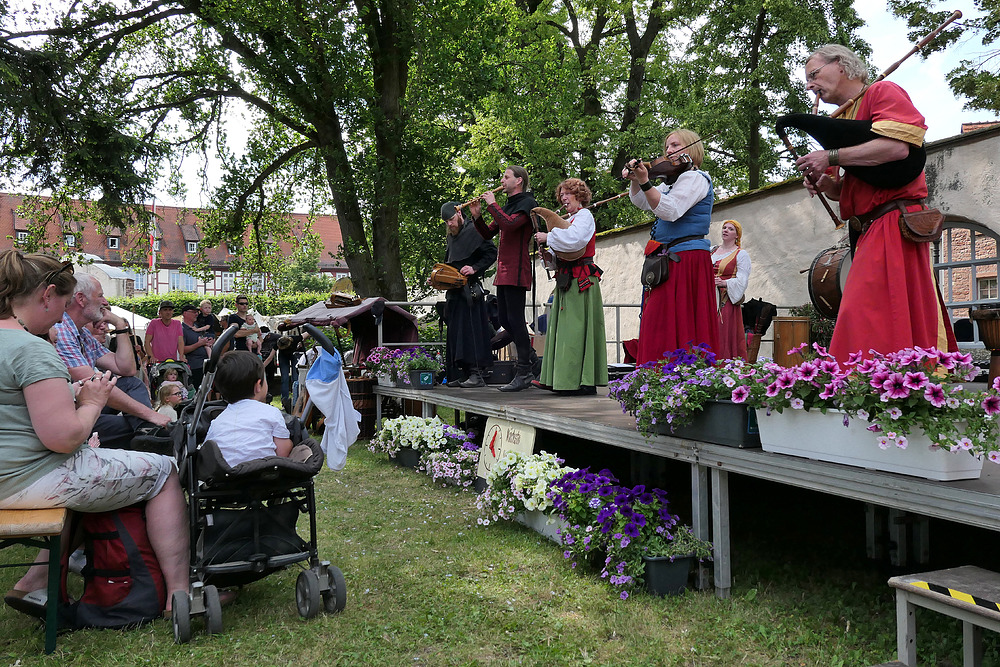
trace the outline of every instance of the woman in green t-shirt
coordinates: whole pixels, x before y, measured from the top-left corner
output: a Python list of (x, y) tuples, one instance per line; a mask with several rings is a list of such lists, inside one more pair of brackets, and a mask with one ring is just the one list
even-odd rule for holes
[[(167, 606), (173, 591), (188, 588), (189, 536), (185, 503), (172, 460), (160, 455), (98, 448), (90, 433), (116, 382), (109, 372), (96, 372), (91, 379), (70, 385), (68, 371), (45, 336), (62, 315), (76, 291), (72, 264), (45, 254), (25, 254), (15, 249), (0, 252), (0, 509), (24, 509), (62, 507), (77, 511), (104, 512), (145, 501), (149, 538), (167, 581)], [(22, 611), (38, 613), (37, 604), (24, 599), (26, 594), (46, 587), (47, 566), (36, 563), (5, 597), (5, 602)], [(47, 554), (42, 553), (36, 562), (47, 562)]]

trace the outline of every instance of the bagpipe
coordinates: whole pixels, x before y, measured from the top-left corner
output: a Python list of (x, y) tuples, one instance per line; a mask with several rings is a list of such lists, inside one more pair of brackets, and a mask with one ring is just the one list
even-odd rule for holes
[[(851, 120), (800, 113), (795, 113), (778, 117), (775, 128), (780, 136), (788, 126), (798, 129), (810, 135), (825, 149), (837, 149), (862, 144), (882, 136), (872, 131), (872, 120)], [(872, 166), (842, 166), (846, 172), (869, 184), (879, 188), (894, 189), (904, 186), (918, 177), (923, 170), (926, 162), (926, 150), (921, 146), (909, 145), (909, 153), (905, 159)]]
[[(941, 24), (919, 42), (902, 58), (891, 65), (870, 84), (866, 84), (856, 96), (846, 101), (828, 117), (799, 113), (778, 117), (775, 129), (792, 158), (797, 160), (798, 156), (785, 131), (789, 127), (794, 127), (807, 133), (828, 150), (858, 145), (882, 136), (873, 132), (871, 121), (846, 120), (837, 118), (853, 106), (873, 84), (883, 80), (911, 56), (923, 48), (951, 23), (962, 17), (962, 12), (956, 10)], [(880, 188), (894, 189), (907, 184), (919, 176), (926, 162), (926, 153), (923, 147), (910, 146), (908, 156), (901, 160), (874, 166), (841, 166), (844, 170), (865, 182)], [(822, 193), (816, 195), (831, 217), (838, 230), (845, 225), (837, 216)], [(806, 177), (814, 184), (818, 177), (807, 173)], [(818, 107), (819, 99), (818, 93), (814, 110)]]

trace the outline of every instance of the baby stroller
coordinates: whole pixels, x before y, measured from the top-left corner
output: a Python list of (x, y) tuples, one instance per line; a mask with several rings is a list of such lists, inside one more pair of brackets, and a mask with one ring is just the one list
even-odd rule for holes
[(150, 389), (153, 396), (155, 397), (158, 390), (164, 379), (167, 372), (171, 370), (177, 371), (178, 375), (177, 380), (188, 390), (192, 389), (191, 380), (191, 371), (188, 365), (184, 362), (169, 360), (153, 365), (150, 370)]
[[(300, 463), (284, 457), (267, 457), (228, 467), (214, 441), (204, 441), (210, 423), (227, 406), (222, 401), (207, 401), (222, 351), (239, 327), (232, 325), (221, 336), (204, 368), (206, 374), (192, 402), (181, 411), (173, 436), (182, 486), (187, 490), (191, 532), (191, 583), (188, 593), (175, 592), (172, 598), (172, 621), (176, 644), (191, 640), (191, 617), (204, 615), (208, 634), (222, 632), (222, 618), (218, 587), (247, 584), (298, 563), (302, 569), (295, 585), (296, 606), (301, 617), (312, 618), (323, 608), (330, 613), (341, 611), (346, 606), (346, 584), (341, 570), (318, 557), (314, 478), (323, 465), (324, 456), (319, 444), (310, 438), (297, 417), (286, 416), (293, 443), (307, 447), (308, 456)], [(304, 541), (295, 530), (299, 512), (309, 516), (309, 539)], [(314, 326), (305, 327), (329, 351), (336, 349)]]

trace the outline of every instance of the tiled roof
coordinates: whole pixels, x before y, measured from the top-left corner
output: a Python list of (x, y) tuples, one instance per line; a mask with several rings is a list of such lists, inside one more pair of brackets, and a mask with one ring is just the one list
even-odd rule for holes
[[(157, 222), (157, 233), (161, 243), (156, 265), (161, 268), (178, 268), (188, 261), (186, 241), (201, 241), (201, 234), (197, 227), (201, 211), (190, 209), (156, 205), (155, 212), (160, 218)], [(108, 248), (107, 236), (121, 235), (121, 230), (108, 229), (106, 234), (97, 230), (96, 225), (88, 220), (65, 220), (58, 218), (59, 229), (49, 228), (47, 239), (58, 243), (61, 234), (71, 232), (79, 233), (77, 251), (97, 255), (111, 265), (121, 265), (126, 239), (122, 239), (122, 248), (114, 250)], [(316, 215), (313, 224), (313, 232), (320, 237), (323, 247), (319, 260), (319, 270), (346, 270), (346, 261), (332, 259), (328, 253), (339, 254), (343, 241), (338, 219), (336, 215)], [(16, 237), (16, 231), (26, 231), (30, 220), (20, 217), (17, 212), (24, 200), (22, 196), (0, 192), (0, 249), (11, 247), (13, 241), (6, 237)], [(232, 258), (224, 243), (221, 247), (205, 249), (210, 269), (227, 271)], [(303, 214), (291, 214), (296, 239), (300, 239), (310, 216)], [(278, 245), (283, 255), (289, 255), (294, 247), (288, 242)], [(137, 231), (131, 230), (130, 235), (134, 235)]]

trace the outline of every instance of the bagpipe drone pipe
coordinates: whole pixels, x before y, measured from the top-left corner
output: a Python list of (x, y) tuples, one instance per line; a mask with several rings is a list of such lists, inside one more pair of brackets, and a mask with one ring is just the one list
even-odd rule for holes
[[(795, 113), (778, 117), (775, 128), (779, 135), (784, 135), (785, 128), (794, 127), (810, 135), (825, 149), (838, 149), (861, 144), (871, 140), (884, 137), (872, 131), (872, 121), (839, 119), (803, 113)], [(926, 162), (926, 150), (908, 143), (910, 153), (904, 159), (873, 166), (842, 166), (844, 170), (863, 181), (878, 188), (895, 189), (906, 185), (919, 176)]]

